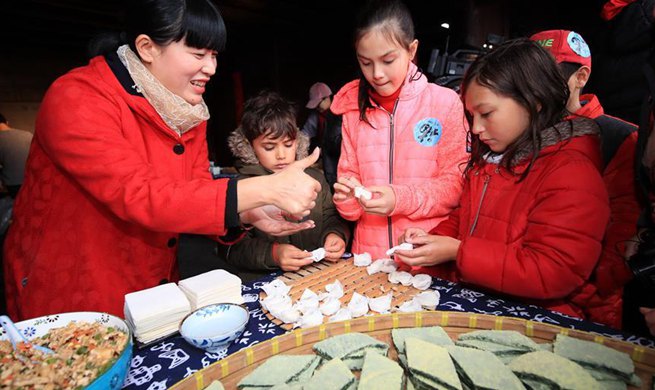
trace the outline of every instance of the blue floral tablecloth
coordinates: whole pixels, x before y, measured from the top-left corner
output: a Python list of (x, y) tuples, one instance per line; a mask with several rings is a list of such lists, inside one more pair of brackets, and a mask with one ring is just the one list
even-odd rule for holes
[[(209, 353), (191, 346), (179, 335), (171, 337), (163, 341), (150, 346), (135, 350), (128, 375), (124, 383), (124, 389), (154, 390), (167, 388), (187, 377), (234, 352), (284, 333), (286, 331), (269, 321), (263, 313), (259, 304), (258, 298), (262, 285), (269, 282), (279, 274), (273, 274), (269, 276), (242, 286), (242, 292), (250, 312), (250, 321), (242, 336), (226, 349), (217, 353)], [(507, 300), (495, 298), (448, 281), (434, 279), (432, 287), (440, 292), (441, 300), (437, 310), (477, 313), (521, 318), (591, 332), (596, 334), (627, 341), (643, 346), (655, 347), (655, 340), (625, 334), (611, 328), (546, 310), (536, 306), (514, 303)]]

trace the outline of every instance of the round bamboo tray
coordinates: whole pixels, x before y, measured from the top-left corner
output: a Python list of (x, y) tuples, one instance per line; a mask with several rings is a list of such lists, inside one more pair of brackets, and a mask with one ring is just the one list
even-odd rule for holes
[(469, 313), (437, 311), (412, 313), (398, 313), (365, 317), (352, 320), (325, 324), (305, 329), (298, 329), (244, 349), (237, 352), (197, 372), (174, 385), (170, 389), (181, 390), (199, 390), (207, 386), (214, 380), (220, 380), (226, 389), (235, 389), (238, 382), (268, 358), (277, 354), (313, 354), (312, 348), (314, 343), (335, 335), (352, 332), (365, 333), (389, 344), (389, 358), (396, 360), (397, 354), (391, 339), (391, 330), (395, 328), (442, 326), (454, 341), (460, 334), (482, 329), (514, 330), (526, 335), (539, 343), (552, 342), (557, 334), (563, 334), (585, 340), (597, 342), (629, 354), (635, 363), (636, 372), (643, 382), (642, 389), (651, 389), (653, 376), (655, 372), (655, 349), (648, 348), (590, 333), (522, 319)]

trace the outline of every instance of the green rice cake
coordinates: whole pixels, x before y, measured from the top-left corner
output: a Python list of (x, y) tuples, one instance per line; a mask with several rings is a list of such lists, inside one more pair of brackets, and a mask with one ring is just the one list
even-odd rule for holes
[(349, 389), (356, 379), (346, 364), (337, 358), (329, 361), (319, 368), (312, 378), (302, 386), (304, 390), (345, 390)]
[(401, 390), (403, 382), (403, 369), (395, 362), (374, 352), (370, 352), (365, 355), (358, 389), (363, 390), (396, 389)]
[(385, 357), (388, 351), (387, 349), (373, 348), (365, 348), (364, 350), (353, 353), (348, 355), (341, 359), (351, 370), (361, 370), (364, 362), (364, 356), (368, 353), (374, 353)]
[(516, 331), (506, 330), (480, 330), (462, 334), (461, 334), (457, 340), (480, 340), (494, 343), (514, 348), (515, 349), (531, 351), (537, 351), (542, 349), (538, 344), (528, 337)]
[(388, 349), (388, 345), (368, 335), (360, 333), (349, 333), (335, 336), (334, 336), (314, 344), (313, 349), (314, 351), (326, 359), (343, 358), (349, 355), (355, 354), (359, 351), (363, 357), (363, 350), (367, 348), (377, 348), (384, 351), (385, 356)]
[(538, 351), (525, 354), (513, 360), (508, 366), (521, 380), (526, 379), (538, 381), (544, 383), (551, 383), (559, 388), (569, 390), (582, 390), (595, 389), (599, 388), (599, 384), (583, 367), (572, 361), (550, 352), (544, 351)]
[(454, 345), (453, 341), (443, 329), (441, 326), (434, 326), (432, 327), (410, 328), (402, 328), (392, 329), (392, 340), (399, 354), (404, 354), (405, 347), (404, 342), (407, 337), (412, 337), (433, 343), (439, 345)]
[(531, 351), (521, 349), (511, 346), (504, 345), (482, 340), (473, 339), (467, 340), (462, 340), (460, 339), (456, 341), (455, 345), (463, 347), (473, 348), (490, 352), (498, 356), (505, 356), (512, 355), (517, 356)]
[[(446, 388), (451, 389), (461, 390), (462, 388), (453, 363), (448, 352), (444, 347), (433, 344), (420, 339), (409, 337), (405, 339), (405, 349), (409, 371), (414, 375), (421, 377), (426, 377), (441, 384)], [(416, 382), (414, 382), (415, 387), (419, 387)]]
[(205, 390), (224, 390), (224, 387), (220, 381), (216, 380), (214, 380), (211, 384), (204, 389)]
[(236, 386), (240, 389), (258, 387), (271, 387), (275, 385), (288, 383), (293, 381), (300, 377), (304, 372), (312, 367), (316, 367), (317, 362), (321, 357), (314, 355), (275, 355), (259, 366), (252, 372), (241, 380)]
[(446, 348), (454, 363), (461, 378), (473, 389), (498, 390), (525, 389), (518, 377), (502, 362), (496, 356), (490, 352), (476, 349), (456, 346), (447, 346)]
[(619, 375), (627, 381), (634, 372), (634, 364), (628, 354), (616, 350), (597, 343), (578, 339), (560, 334), (558, 334), (554, 343), (554, 353), (574, 361), (584, 366), (589, 367), (606, 370), (612, 373)]

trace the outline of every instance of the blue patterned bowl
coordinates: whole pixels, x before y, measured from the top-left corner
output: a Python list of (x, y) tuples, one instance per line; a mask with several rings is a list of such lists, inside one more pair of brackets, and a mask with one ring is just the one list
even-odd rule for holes
[(181, 325), (180, 329), (180, 333), (187, 342), (196, 347), (207, 350), (209, 352), (215, 352), (223, 348), (240, 336), (244, 330), (249, 320), (249, 313), (247, 309), (242, 306), (231, 303), (219, 303), (206, 306), (198, 309), (186, 316)]
[[(86, 387), (89, 390), (97, 390), (106, 389), (117, 390), (121, 388), (127, 373), (133, 352), (132, 335), (126, 323), (120, 318), (106, 313), (94, 312), (72, 312), (40, 317), (15, 323), (17, 329), (29, 340), (42, 336), (49, 332), (51, 329), (65, 327), (71, 322), (87, 322), (89, 323), (98, 322), (107, 327), (112, 327), (127, 333), (128, 337), (128, 342), (123, 347), (117, 360), (109, 368)], [(0, 330), (0, 340), (9, 340), (7, 335), (1, 327)]]

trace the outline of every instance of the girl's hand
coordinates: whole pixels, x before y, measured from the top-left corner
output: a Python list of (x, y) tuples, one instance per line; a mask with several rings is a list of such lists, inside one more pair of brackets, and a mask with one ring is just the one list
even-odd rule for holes
[(372, 199), (368, 200), (361, 198), (359, 200), (366, 213), (387, 216), (395, 209), (396, 199), (393, 189), (389, 186), (372, 186), (367, 189), (373, 194)]
[(256, 208), (244, 211), (239, 214), (240, 220), (243, 224), (249, 224), (266, 233), (273, 236), (284, 236), (296, 233), (303, 230), (315, 227), (314, 221), (308, 220), (300, 223), (287, 221), (283, 212), (275, 206), (262, 206)]
[(421, 236), (425, 236), (429, 234), (424, 230), (420, 228), (408, 228), (399, 239), (398, 244), (401, 244), (405, 242), (411, 243), (413, 244), (412, 240), (416, 237)]
[(354, 198), (354, 189), (362, 185), (356, 179), (349, 177), (338, 177), (337, 181), (334, 185), (334, 189), (333, 202), (342, 202)]
[(640, 311), (644, 316), (645, 321), (651, 335), (655, 337), (655, 308), (652, 308), (640, 307)]
[(414, 244), (415, 248), (412, 250), (396, 250), (394, 254), (396, 258), (411, 266), (431, 266), (453, 261), (457, 255), (461, 241), (447, 236), (440, 236), (427, 234), (415, 235), (408, 239), (407, 231), (405, 235), (407, 242)]
[(338, 235), (334, 233), (329, 233), (325, 239), (324, 246), (323, 246), (326, 252), (325, 259), (329, 261), (334, 262), (338, 261), (345, 251), (346, 244), (344, 240)]
[(289, 244), (279, 244), (276, 249), (277, 253), (277, 265), (284, 271), (297, 271), (302, 267), (312, 263), (314, 263), (310, 253)]

